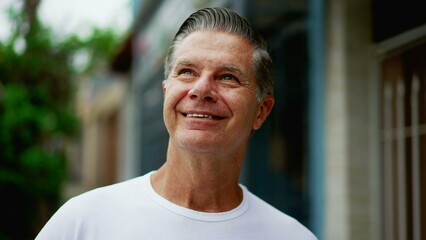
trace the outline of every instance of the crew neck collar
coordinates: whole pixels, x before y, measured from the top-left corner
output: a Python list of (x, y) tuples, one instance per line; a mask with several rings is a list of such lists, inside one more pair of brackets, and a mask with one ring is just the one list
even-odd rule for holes
[(213, 213), (207, 212), (203, 212), (190, 209), (180, 206), (166, 199), (157, 193), (153, 188), (151, 182), (151, 177), (155, 170), (145, 175), (144, 182), (145, 188), (148, 194), (154, 201), (170, 211), (185, 217), (190, 218), (194, 220), (210, 222), (216, 222), (227, 221), (238, 217), (244, 214), (248, 209), (249, 205), (247, 189), (242, 185), (240, 184), (243, 194), (243, 199), (241, 203), (235, 208), (229, 211)]

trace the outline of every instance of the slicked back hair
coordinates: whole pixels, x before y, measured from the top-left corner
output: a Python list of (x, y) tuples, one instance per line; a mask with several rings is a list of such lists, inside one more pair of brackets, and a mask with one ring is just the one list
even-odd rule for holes
[(174, 53), (185, 37), (187, 37), (191, 32), (202, 30), (215, 30), (235, 34), (243, 38), (251, 44), (254, 48), (252, 60), (253, 70), (254, 76), (256, 80), (256, 92), (258, 100), (259, 101), (263, 100), (266, 95), (273, 95), (273, 76), (272, 61), (268, 52), (266, 42), (256, 30), (249, 24), (247, 20), (232, 10), (225, 8), (205, 8), (195, 12), (189, 16), (181, 26), (175, 36), (168, 50), (165, 62), (165, 79), (168, 79), (173, 67), (175, 60)]

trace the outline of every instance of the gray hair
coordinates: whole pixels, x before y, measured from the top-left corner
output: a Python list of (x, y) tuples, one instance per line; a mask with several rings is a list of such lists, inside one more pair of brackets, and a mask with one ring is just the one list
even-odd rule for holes
[(265, 41), (257, 31), (249, 24), (247, 20), (230, 9), (224, 8), (205, 8), (195, 12), (189, 16), (181, 26), (175, 36), (168, 50), (165, 62), (165, 78), (168, 79), (173, 67), (175, 59), (174, 53), (184, 38), (194, 31), (203, 30), (217, 30), (238, 35), (245, 39), (254, 47), (253, 58), (253, 70), (256, 81), (257, 88), (257, 97), (259, 101), (263, 100), (266, 95), (273, 95), (273, 70), (271, 57), (267, 51), (267, 46)]

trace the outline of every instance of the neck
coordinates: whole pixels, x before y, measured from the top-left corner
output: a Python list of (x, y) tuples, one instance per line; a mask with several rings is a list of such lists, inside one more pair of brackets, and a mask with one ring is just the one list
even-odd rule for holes
[(242, 191), (238, 184), (238, 180), (241, 166), (244, 154), (229, 154), (207, 153), (198, 153), (183, 151), (175, 147), (173, 144), (169, 143), (166, 163), (153, 175), (151, 180), (154, 190), (159, 194), (170, 201), (180, 206), (199, 211), (208, 212), (222, 212), (231, 210), (238, 206), (242, 200)]

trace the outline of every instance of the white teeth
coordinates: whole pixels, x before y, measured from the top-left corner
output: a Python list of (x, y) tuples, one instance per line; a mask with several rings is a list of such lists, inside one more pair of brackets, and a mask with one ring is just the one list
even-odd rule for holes
[(213, 118), (213, 116), (201, 114), (189, 114), (191, 113), (187, 114), (187, 117), (191, 117), (202, 118)]

